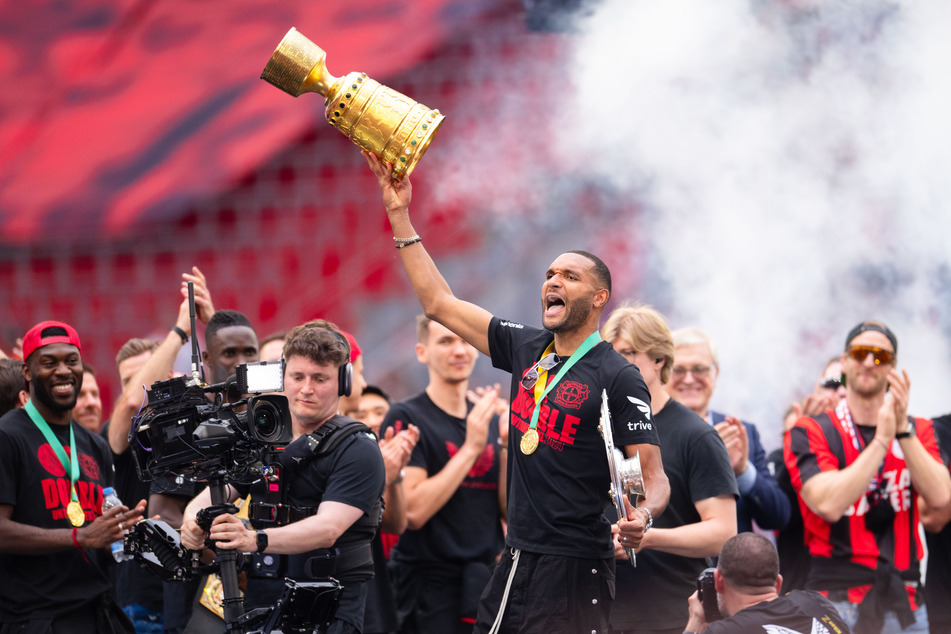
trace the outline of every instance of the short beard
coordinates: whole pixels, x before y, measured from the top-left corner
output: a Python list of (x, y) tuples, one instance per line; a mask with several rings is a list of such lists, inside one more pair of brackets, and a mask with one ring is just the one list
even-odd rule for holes
[(878, 382), (871, 389), (864, 389), (859, 387), (859, 381), (856, 380), (856, 377), (848, 378), (847, 376), (847, 384), (851, 385), (853, 391), (859, 396), (863, 398), (873, 398), (887, 391), (888, 382), (887, 377)]
[(579, 299), (573, 301), (569, 304), (565, 304), (565, 315), (563, 321), (552, 326), (544, 326), (550, 331), (554, 333), (563, 333), (572, 331), (577, 329), (585, 323), (590, 315), (591, 311), (590, 303)]
[(32, 397), (38, 401), (49, 410), (56, 414), (64, 414), (73, 410), (78, 399), (78, 393), (75, 393), (73, 398), (70, 404), (64, 405), (56, 401), (46, 389), (38, 383), (34, 388)]

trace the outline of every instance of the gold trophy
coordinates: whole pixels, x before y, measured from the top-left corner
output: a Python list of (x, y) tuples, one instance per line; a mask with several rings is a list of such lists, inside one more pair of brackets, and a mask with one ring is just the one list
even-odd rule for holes
[(331, 75), (326, 71), (326, 52), (292, 27), (275, 50), (262, 73), (261, 78), (296, 98), (305, 92), (315, 92), (325, 97), (325, 115), (329, 123), (363, 149), (394, 165), (393, 177), (399, 179), (410, 174), (428, 147), (444, 118), (438, 110), (432, 110), (385, 86), (361, 73), (353, 72), (339, 79)]

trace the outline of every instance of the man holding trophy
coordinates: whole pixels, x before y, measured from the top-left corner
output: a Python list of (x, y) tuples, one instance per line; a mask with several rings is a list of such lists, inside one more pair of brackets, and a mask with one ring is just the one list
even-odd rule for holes
[(443, 325), (492, 358), (494, 366), (512, 373), (507, 547), (481, 600), (474, 632), (605, 632), (614, 591), (614, 561), (610, 522), (601, 514), (609, 497), (611, 479), (599, 426), (602, 390), (607, 390), (616, 444), (630, 457), (639, 452), (647, 498), (638, 506), (626, 505), (626, 518), (619, 521), (620, 538), (625, 546), (635, 550), (652, 522), (665, 508), (670, 492), (661, 462), (657, 432), (651, 418), (649, 393), (639, 371), (599, 338), (598, 322), (610, 295), (610, 272), (597, 256), (579, 250), (561, 254), (549, 267), (542, 288), (543, 330), (497, 318), (481, 307), (455, 297), (414, 231), (408, 212), (413, 190), (407, 177), (395, 178), (392, 166), (366, 151), (362, 152), (376, 176), (405, 271), (426, 315)]

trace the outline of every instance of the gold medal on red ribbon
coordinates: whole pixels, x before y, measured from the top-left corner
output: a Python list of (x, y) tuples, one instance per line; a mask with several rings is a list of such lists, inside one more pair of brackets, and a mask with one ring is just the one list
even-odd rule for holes
[(528, 455), (533, 453), (538, 448), (539, 438), (537, 431), (534, 429), (528, 429), (523, 435), (520, 442), (520, 449), (524, 455)]
[(67, 515), (69, 520), (73, 526), (78, 527), (82, 526), (85, 521), (85, 513), (77, 501), (71, 501), (67, 506)]

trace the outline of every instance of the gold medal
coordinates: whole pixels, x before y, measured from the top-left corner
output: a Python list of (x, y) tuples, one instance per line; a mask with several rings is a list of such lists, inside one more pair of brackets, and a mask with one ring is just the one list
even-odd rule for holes
[(535, 429), (528, 429), (523, 435), (520, 442), (520, 449), (524, 455), (528, 455), (533, 453), (537, 449), (539, 440), (538, 434)]
[(71, 501), (67, 506), (67, 515), (69, 520), (73, 526), (78, 527), (82, 526), (85, 521), (85, 514), (79, 503), (76, 501)]

